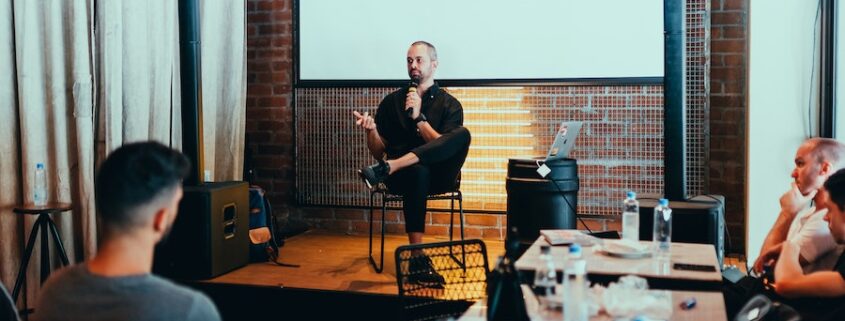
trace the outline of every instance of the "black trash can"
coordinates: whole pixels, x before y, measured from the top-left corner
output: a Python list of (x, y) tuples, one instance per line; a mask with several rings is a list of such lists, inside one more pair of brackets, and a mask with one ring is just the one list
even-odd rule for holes
[[(563, 159), (543, 162), (542, 158), (534, 159), (509, 159), (506, 184), (507, 196), (507, 223), (509, 231), (513, 226), (518, 229), (520, 245), (520, 252), (524, 252), (538, 237), (540, 229), (576, 229), (577, 194), (579, 189), (579, 182), (576, 159)], [(546, 164), (551, 171), (544, 178), (536, 171), (540, 165)]]

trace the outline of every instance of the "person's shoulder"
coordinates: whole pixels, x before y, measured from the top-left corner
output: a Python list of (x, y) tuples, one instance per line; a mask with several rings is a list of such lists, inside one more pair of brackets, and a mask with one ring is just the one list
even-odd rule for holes
[(56, 309), (55, 305), (59, 302), (64, 302), (70, 295), (78, 293), (88, 288), (91, 283), (90, 279), (85, 277), (87, 273), (84, 267), (84, 263), (68, 266), (53, 272), (43, 285), (39, 291), (36, 306), (45, 307), (50, 308), (41, 308), (40, 316), (48, 315), (52, 315), (63, 312)]
[(80, 279), (84, 279), (87, 272), (84, 263), (80, 263), (62, 268), (51, 273), (50, 277), (46, 281), (41, 289), (60, 288), (75, 283)]
[(166, 293), (170, 295), (188, 298), (193, 298), (199, 296), (204, 296), (204, 294), (198, 291), (188, 287), (181, 285), (177, 284), (170, 280), (156, 275), (151, 275), (149, 283), (152, 287), (156, 288), (159, 292)]
[(195, 296), (192, 301), (191, 308), (186, 319), (189, 320), (195, 320), (210, 321), (221, 320), (221, 317), (218, 310), (217, 310), (216, 306), (210, 298), (200, 292), (199, 295)]
[(403, 88), (399, 88), (387, 94), (383, 100), (383, 101), (387, 101), (389, 99), (394, 99), (397, 97), (404, 97), (405, 95), (405, 91)]
[(161, 282), (160, 290), (171, 296), (173, 302), (180, 302), (184, 304), (183, 308), (185, 308), (182, 313), (185, 313), (184, 320), (222, 320), (214, 302), (205, 294), (197, 290), (184, 286), (176, 284), (166, 279), (158, 278), (158, 281)]
[(811, 226), (817, 226), (822, 225), (824, 230), (829, 233), (828, 223), (824, 220), (824, 216), (828, 213), (826, 208), (816, 210), (815, 208), (810, 208), (812, 209), (808, 210), (804, 216), (802, 216), (802, 221), (804, 221), (803, 227)]
[(444, 97), (442, 98), (453, 100), (457, 100), (451, 93), (448, 88), (442, 87), (441, 88), (438, 84), (437, 89), (437, 93), (435, 94)]
[(442, 98), (446, 102), (451, 105), (461, 106), (461, 104), (459, 100), (454, 96), (446, 89), (441, 87), (439, 91), (439, 94)]
[(379, 104), (379, 109), (385, 108), (389, 108), (395, 106), (396, 101), (404, 101), (404, 96), (403, 91), (401, 88), (393, 91), (389, 93), (383, 98)]
[[(197, 290), (181, 285), (175, 283), (167, 279), (153, 275), (151, 281), (161, 294), (170, 297), (173, 302), (181, 302), (189, 304), (189, 314), (193, 315), (210, 316), (215, 316), (218, 314), (215, 306), (212, 300), (205, 294)], [(196, 320), (208, 320), (208, 318), (199, 318)], [(218, 315), (217, 320), (220, 320)]]

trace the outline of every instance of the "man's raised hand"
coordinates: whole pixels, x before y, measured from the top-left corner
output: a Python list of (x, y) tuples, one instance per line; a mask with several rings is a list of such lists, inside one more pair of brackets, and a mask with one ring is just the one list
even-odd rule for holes
[(356, 111), (353, 111), (353, 115), (356, 119), (356, 125), (357, 125), (363, 128), (368, 132), (376, 128), (376, 125), (373, 117), (372, 117), (365, 111), (363, 115)]

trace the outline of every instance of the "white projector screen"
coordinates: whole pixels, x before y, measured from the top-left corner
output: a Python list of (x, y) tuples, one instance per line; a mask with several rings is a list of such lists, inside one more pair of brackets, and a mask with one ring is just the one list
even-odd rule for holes
[(626, 79), (633, 82), (640, 80), (661, 81), (664, 74), (663, 0), (431, 0), (420, 2), (393, 0), (297, 0), (295, 4), (295, 14), (297, 86), (307, 86), (309, 82), (327, 85), (360, 82), (368, 83), (407, 80), (405, 57), (409, 44), (417, 40), (429, 41), (437, 47), (440, 62), (435, 78), (441, 81), (474, 81), (478, 83), (504, 81), (527, 83), (535, 82)]

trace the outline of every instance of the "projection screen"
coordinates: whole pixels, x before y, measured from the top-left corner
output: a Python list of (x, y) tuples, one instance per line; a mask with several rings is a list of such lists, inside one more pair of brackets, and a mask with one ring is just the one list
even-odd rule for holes
[(595, 81), (618, 81), (638, 83), (660, 83), (664, 74), (663, 17), (663, 0), (429, 0), (424, 2), (391, 0), (297, 0), (295, 4), (295, 65), (297, 86), (339, 86), (360, 84), (375, 85), (407, 80), (405, 56), (409, 44), (417, 40), (429, 41), (438, 48), (439, 64), (436, 77), (442, 83), (524, 83)]

